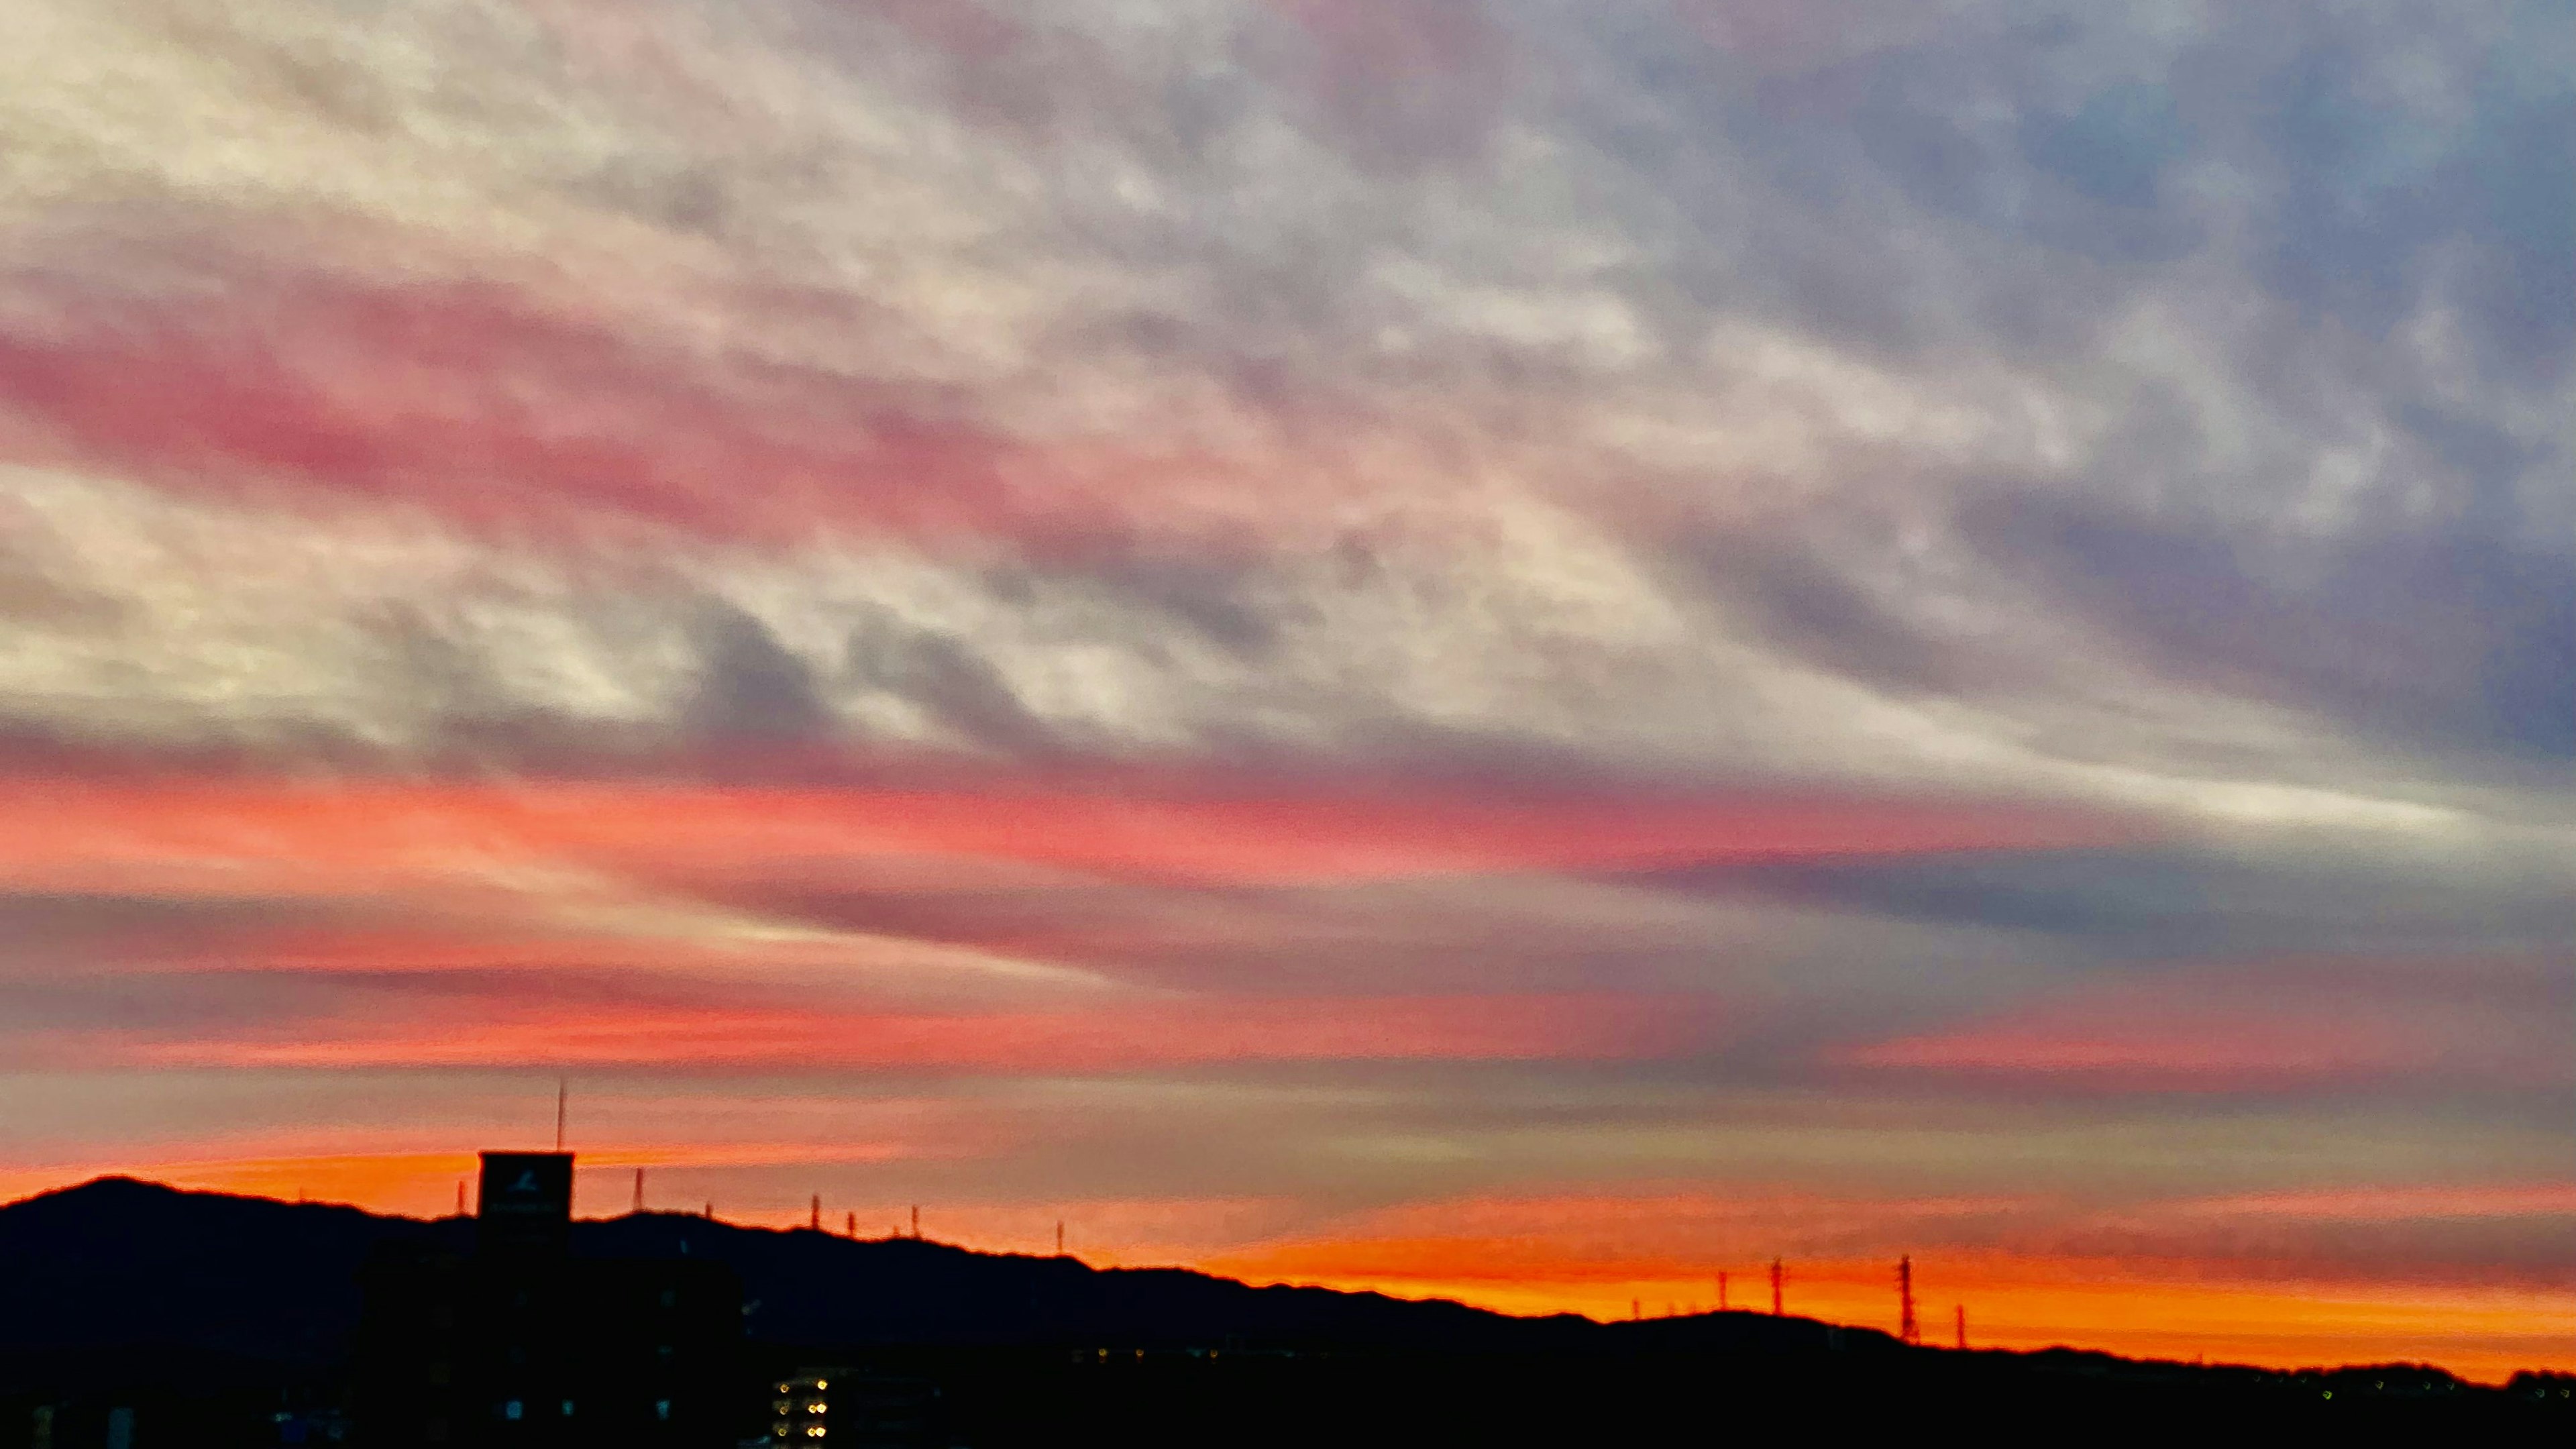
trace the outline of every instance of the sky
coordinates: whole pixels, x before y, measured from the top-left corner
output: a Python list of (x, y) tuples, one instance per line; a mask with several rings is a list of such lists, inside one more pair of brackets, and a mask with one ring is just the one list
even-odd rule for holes
[(918, 1203), (929, 1235), (1086, 1257), (1612, 1317), (1764, 1301), (1777, 1257), (1791, 1310), (1893, 1328), (1895, 1259), (1910, 1253), (1933, 1331), (2269, 1364), (2428, 1359), (2478, 1377), (2576, 1363), (2576, 16), (2568, 0), (1841, 0), (18, 0), (0, 48), (0, 1199), (109, 1174), (441, 1214), (479, 1149), (547, 1146), (563, 1079), (585, 1213), (651, 1206), (887, 1232)]

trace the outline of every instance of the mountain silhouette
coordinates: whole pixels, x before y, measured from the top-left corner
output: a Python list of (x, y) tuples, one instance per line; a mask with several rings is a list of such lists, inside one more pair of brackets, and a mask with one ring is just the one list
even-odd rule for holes
[[(749, 1338), (797, 1345), (1099, 1346), (1146, 1350), (1339, 1348), (1522, 1352), (1733, 1347), (1773, 1352), (1895, 1348), (1885, 1333), (1743, 1312), (1605, 1325), (1575, 1315), (1517, 1318), (1455, 1304), (1305, 1287), (1258, 1287), (1181, 1268), (1095, 1268), (1074, 1258), (988, 1253), (926, 1239), (851, 1239), (814, 1231), (743, 1227), (690, 1214), (643, 1213), (573, 1224), (573, 1253), (599, 1257), (697, 1256), (730, 1265), (744, 1281)], [(113, 1176), (0, 1207), (0, 1352), (42, 1352), (153, 1344), (301, 1365), (325, 1365), (342, 1352), (359, 1318), (357, 1270), (380, 1245), (405, 1242), (462, 1253), (472, 1244), (472, 1222), (379, 1216), (356, 1208), (193, 1192)]]
[[(2576, 1379), (2535, 1373), (2490, 1390), (2418, 1364), (2290, 1372), (2145, 1361), (2071, 1350), (1972, 1353), (1907, 1347), (1881, 1331), (1741, 1312), (1602, 1323), (1571, 1315), (1519, 1318), (1446, 1302), (1239, 1282), (1183, 1269), (1099, 1269), (1068, 1257), (982, 1252), (940, 1242), (743, 1227), (688, 1214), (638, 1213), (572, 1224), (575, 1258), (697, 1258), (727, 1265), (743, 1283), (748, 1360), (761, 1383), (805, 1364), (854, 1364), (936, 1396), (953, 1442), (1004, 1449), (1110, 1436), (1128, 1444), (1497, 1443), (1625, 1442), (1705, 1430), (1716, 1414), (1842, 1434), (1935, 1420), (2069, 1432), (2113, 1426), (2271, 1423), (2325, 1429), (2363, 1413), (2374, 1428), (2483, 1439), (2576, 1429)], [(474, 1223), (381, 1216), (355, 1208), (178, 1190), (108, 1177), (0, 1207), (0, 1449), (32, 1404), (125, 1402), (142, 1384), (205, 1423), (254, 1425), (229, 1438), (209, 1426), (178, 1438), (196, 1449), (261, 1442), (282, 1403), (339, 1404), (361, 1308), (358, 1278), (372, 1256), (471, 1252)]]

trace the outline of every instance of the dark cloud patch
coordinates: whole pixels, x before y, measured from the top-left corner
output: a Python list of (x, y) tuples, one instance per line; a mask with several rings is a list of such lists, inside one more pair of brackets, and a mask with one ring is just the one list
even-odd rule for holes
[(2163, 174), (2189, 147), (2189, 134), (2169, 93), (2157, 87), (2131, 84), (2111, 87), (2090, 97), (2071, 115), (2024, 114), (2020, 123), (2019, 144), (2024, 157), (2084, 196), (2115, 206), (2143, 209), (2156, 203)]
[(1963, 519), (1969, 539), (1996, 568), (2032, 584), (2051, 607), (2070, 607), (2176, 676), (2327, 711), (2366, 731), (2414, 742), (2564, 759), (2576, 747), (2576, 607), (2576, 559), (2537, 551), (2469, 527), (2363, 538), (2293, 552), (2233, 533), (2214, 520), (2165, 520), (2102, 504), (2022, 497), (1973, 505)]
[(2576, 934), (2576, 908), (2553, 873), (2504, 866), (2433, 873), (2359, 855), (2305, 857), (2285, 851), (2252, 856), (2201, 847), (2176, 845), (2126, 849), (1962, 854), (1882, 860), (1736, 867), (1657, 873), (1639, 878), (1666, 889), (1766, 897), (1935, 925), (2045, 933), (2111, 959), (2279, 953), (2455, 952), (2506, 949), (2561, 951)]
[(2215, 881), (2214, 863), (2168, 850), (1957, 855), (1896, 861), (1709, 868), (1654, 873), (1638, 878), (1667, 889), (1762, 895), (1934, 924), (2043, 932), (2116, 941), (2150, 935), (2167, 942), (2176, 934), (2209, 932)]
[(47, 1037), (57, 1033), (132, 1033), (172, 1040), (273, 1028), (278, 1023), (324, 1015), (347, 994), (340, 984), (302, 975), (254, 972), (120, 973), (87, 971), (55, 974), (42, 981), (0, 978), (0, 1065), (26, 1047), (41, 1052)]
[(959, 639), (915, 627), (888, 614), (876, 614), (852, 629), (846, 637), (843, 669), (852, 683), (898, 695), (973, 743), (1008, 755), (1037, 759), (1058, 756), (1065, 747), (1054, 731), (1027, 707), (994, 666)]
[(1281, 630), (1280, 622), (1247, 595), (1248, 575), (1239, 568), (1172, 557), (1135, 557), (1120, 561), (1102, 577), (1109, 588), (1235, 655), (1255, 662), (1276, 650)]
[(2363, 88), (2372, 57), (2358, 42), (2305, 49), (2275, 72), (2263, 89), (2275, 102), (2256, 118), (2256, 137), (2283, 180), (2269, 223), (2268, 279), (2287, 296), (2376, 336), (2426, 301), (2440, 266), (2439, 244), (2461, 238), (2476, 248), (2459, 289), (2477, 342), (2491, 365), (2558, 370), (2576, 341), (2576, 159), (2576, 87), (2567, 76), (2530, 77), (2528, 55), (2576, 54), (2576, 18), (2560, 7), (2524, 6), (2515, 35), (2453, 82), (2473, 98), (2467, 122), (2456, 127), (2408, 111)]
[(2455, 183), (2437, 164), (2424, 123), (2359, 91), (2363, 58), (2344, 48), (2304, 50), (2265, 83), (2273, 105), (2256, 120), (2258, 142), (2279, 167), (2283, 184), (2270, 223), (2269, 279), (2286, 296), (2373, 334), (2384, 333), (2411, 309), (2424, 283), (2428, 246), (2458, 225), (2462, 213)]
[(1795, 540), (1709, 535), (1674, 549), (1680, 588), (1718, 598), (1739, 612), (1774, 646), (1808, 663), (1825, 666), (1886, 689), (1912, 693), (1955, 693), (1992, 679), (1996, 667), (1931, 634), (1842, 566)]
[(834, 720), (808, 664), (784, 648), (764, 624), (738, 609), (721, 604), (707, 606), (695, 629), (701, 672), (681, 717), (684, 730), (693, 737), (732, 742), (791, 742), (825, 735)]
[(348, 913), (312, 901), (236, 900), (128, 894), (29, 893), (0, 895), (0, 938), (7, 957), (51, 959), (54, 952), (69, 950), (150, 957), (164, 953), (174, 944), (192, 950), (285, 923), (306, 924), (331, 921)]
[(2482, 240), (2490, 247), (2491, 260), (2471, 285), (2472, 300), (2507, 363), (2562, 372), (2576, 343), (2576, 158), (2576, 88), (2542, 101), (2501, 103), (2482, 117), (2468, 162), (2478, 198)]

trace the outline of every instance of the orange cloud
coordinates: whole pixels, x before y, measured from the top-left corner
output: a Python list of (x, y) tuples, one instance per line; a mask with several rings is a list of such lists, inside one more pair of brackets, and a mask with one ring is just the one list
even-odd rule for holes
[(1692, 797), (1492, 799), (1440, 794), (1160, 798), (1029, 788), (939, 793), (891, 790), (532, 781), (504, 785), (388, 780), (142, 783), (23, 777), (0, 783), (0, 883), (27, 889), (194, 890), (213, 894), (352, 893), (542, 865), (747, 874), (766, 864), (868, 856), (969, 856), (1183, 881), (1238, 884), (1376, 880), (1438, 874), (1530, 870), (1630, 870), (1717, 863), (2099, 844), (2119, 833), (2104, 821), (2011, 806)]
[(336, 1017), (289, 1019), (229, 1036), (199, 1029), (179, 1038), (101, 1032), (53, 1038), (44, 1055), (61, 1062), (167, 1067), (285, 1067), (630, 1066), (825, 1070), (918, 1067), (1095, 1072), (1222, 1062), (1268, 1061), (1629, 1059), (1671, 1050), (1700, 1027), (1655, 1001), (1620, 997), (1536, 996), (1329, 998), (1141, 1003), (1100, 1010), (936, 1015), (771, 1004), (755, 1007), (635, 1002), (567, 1003), (515, 992), (457, 1002), (437, 1000)]

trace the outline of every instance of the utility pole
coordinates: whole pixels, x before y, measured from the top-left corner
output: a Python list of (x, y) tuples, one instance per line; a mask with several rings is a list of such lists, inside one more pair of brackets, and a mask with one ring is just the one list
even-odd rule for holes
[(640, 1215), (645, 1209), (645, 1170), (641, 1167), (637, 1167), (635, 1174), (632, 1211)]
[(564, 1149), (568, 1102), (568, 1078), (559, 1078), (558, 1103), (555, 1136), (555, 1151), (560, 1154)]
[(1921, 1340), (1911, 1277), (1910, 1255), (1901, 1256), (1898, 1268), (1898, 1282), (1900, 1298), (1900, 1341), (1909, 1344), (1919, 1344)]
[(1964, 1352), (1968, 1347), (1964, 1305), (1957, 1305), (1954, 1309), (1956, 1336), (1956, 1348)]
[(1772, 1306), (1771, 1311), (1774, 1316), (1781, 1316), (1783, 1312), (1783, 1264), (1779, 1258), (1775, 1258), (1769, 1268)]

